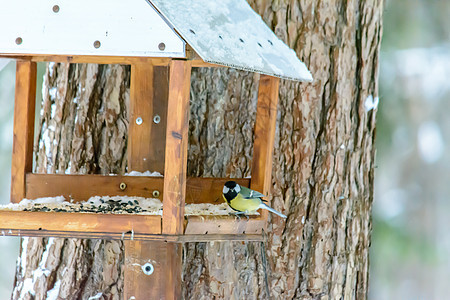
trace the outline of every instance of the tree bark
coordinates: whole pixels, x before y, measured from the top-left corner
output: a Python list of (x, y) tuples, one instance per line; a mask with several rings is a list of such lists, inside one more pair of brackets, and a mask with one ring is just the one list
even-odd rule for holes
[[(287, 220), (269, 217), (266, 243), (234, 242), (186, 243), (183, 252), (183, 294), (185, 299), (366, 299), (368, 291), (369, 252), (373, 193), (375, 120), (376, 109), (366, 110), (365, 103), (368, 96), (377, 97), (378, 60), (382, 29), (382, 1), (297, 1), (255, 0), (249, 2), (281, 39), (287, 43), (308, 66), (314, 77), (314, 83), (281, 82), (280, 87), (273, 171), (272, 206), (288, 215)], [(123, 174), (126, 164), (129, 87), (129, 68), (125, 66), (49, 64), (46, 72), (42, 115), (36, 145), (36, 172)], [(259, 75), (227, 69), (194, 69), (192, 76), (189, 139), (188, 176), (223, 176), (244, 177), (250, 175), (257, 92)], [(123, 244), (119, 241), (25, 238), (18, 263), (13, 299), (45, 299), (47, 293), (58, 292), (59, 299), (85, 299), (102, 292), (101, 299), (120, 299), (123, 286)]]

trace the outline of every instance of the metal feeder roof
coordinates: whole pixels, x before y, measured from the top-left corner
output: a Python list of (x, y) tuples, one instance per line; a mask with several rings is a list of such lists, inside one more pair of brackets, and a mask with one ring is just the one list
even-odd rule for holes
[(67, 1), (34, 0), (17, 0), (5, 2), (0, 11), (0, 28), (4, 29), (0, 37), (0, 54), (17, 54), (126, 56), (165, 57), (186, 58), (186, 42), (206, 62), (298, 81), (312, 81), (312, 76), (304, 64), (297, 57), (294, 51), (281, 41), (252, 9), (245, 0), (102, 0), (91, 1), (87, 0)]
[(218, 1), (204, 0), (149, 0), (171, 25), (196, 52), (206, 62), (228, 66), (238, 69), (246, 70), (298, 81), (312, 81), (312, 76), (304, 64), (297, 57), (294, 51), (281, 41), (269, 28), (260, 17), (249, 5), (245, 0), (222, 0)]

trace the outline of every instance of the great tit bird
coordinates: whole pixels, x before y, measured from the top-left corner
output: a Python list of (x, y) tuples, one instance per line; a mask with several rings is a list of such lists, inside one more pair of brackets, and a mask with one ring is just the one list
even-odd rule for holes
[(224, 184), (223, 190), (223, 198), (228, 204), (231, 208), (239, 213), (253, 212), (260, 208), (265, 209), (283, 218), (287, 218), (287, 216), (273, 209), (265, 204), (261, 198), (265, 196), (259, 192), (250, 189), (246, 187), (240, 185), (233, 181), (229, 181)]

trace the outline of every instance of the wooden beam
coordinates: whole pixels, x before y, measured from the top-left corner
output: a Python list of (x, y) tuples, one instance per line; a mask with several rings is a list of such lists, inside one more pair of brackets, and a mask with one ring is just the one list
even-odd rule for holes
[(224, 66), (210, 63), (204, 61), (195, 51), (190, 45), (186, 45), (186, 59), (190, 61), (191, 61), (192, 68), (193, 67), (226, 67), (228, 66)]
[(190, 242), (233, 241), (264, 241), (264, 236), (260, 234), (200, 234), (178, 235), (148, 234), (136, 233), (129, 231), (125, 233), (101, 232), (79, 232), (55, 230), (34, 230), (12, 229), (8, 227), (0, 227), (0, 236), (36, 237), (58, 237), (65, 238), (69, 236), (73, 238), (88, 239), (126, 240), (145, 242), (183, 243)]
[(265, 221), (257, 216), (249, 216), (249, 218), (243, 217), (239, 219), (234, 216), (186, 216), (186, 227), (185, 232), (186, 236), (193, 234), (195, 235), (202, 234), (206, 235), (211, 234), (261, 234), (264, 227)]
[(217, 68), (219, 67), (228, 68), (228, 66), (214, 64), (206, 62), (201, 59), (193, 59), (192, 61), (191, 59), (192, 67), (210, 67)]
[[(165, 174), (167, 168), (165, 164), (166, 150), (166, 134), (167, 128), (172, 126), (172, 123), (168, 123), (167, 110), (172, 107), (171, 113), (175, 113), (176, 106), (179, 99), (169, 94), (169, 69), (165, 67), (155, 67), (149, 64), (133, 64), (132, 68), (131, 87), (131, 116), (129, 132), (128, 157), (128, 169), (143, 172), (147, 170), (156, 171)], [(179, 244), (158, 241), (148, 242), (130, 241), (125, 244), (126, 263), (125, 268), (124, 299), (147, 299), (181, 299), (181, 248)], [(167, 194), (173, 191), (165, 187), (164, 179), (160, 178), (163, 190), (160, 196), (166, 204)], [(150, 262), (155, 266), (152, 274), (146, 274), (141, 267)], [(169, 164), (169, 170), (167, 178), (173, 179), (173, 165)], [(174, 72), (179, 72), (175, 66), (179, 63), (173, 63), (170, 68)], [(177, 77), (171, 76), (174, 83), (177, 84)], [(136, 123), (136, 118), (142, 118), (140, 124)], [(184, 163), (184, 178), (186, 175), (186, 163)], [(172, 105), (169, 106), (169, 97), (172, 97)], [(177, 86), (173, 86), (174, 92), (177, 93)], [(179, 130), (173, 126), (171, 130)], [(131, 191), (127, 191), (129, 196)]]
[[(39, 197), (49, 197), (64, 196), (67, 200), (71, 199), (76, 202), (84, 201), (93, 196), (104, 196), (108, 195), (121, 196), (132, 196), (150, 198), (154, 198), (153, 192), (157, 190), (160, 194), (158, 198), (163, 200), (163, 195), (164, 177), (128, 176), (108, 176), (88, 174), (84, 175), (48, 174), (38, 174), (28, 173), (26, 176), (26, 198), (31, 199), (35, 199)], [(250, 179), (208, 178), (201, 178), (191, 177), (186, 180), (186, 204), (199, 203), (223, 204), (222, 191), (224, 183), (229, 180), (234, 180), (242, 186), (250, 187)], [(120, 187), (121, 183), (125, 183), (126, 187), (123, 191)]]
[(178, 236), (178, 242), (205, 242), (218, 241), (216, 242), (225, 241), (264, 241), (265, 237), (261, 234), (243, 234), (234, 233), (230, 234), (187, 234)]
[(14, 135), (11, 174), (11, 202), (19, 202), (25, 197), (26, 189), (26, 184), (25, 179), (26, 173), (32, 172), (33, 154), (34, 128), (35, 111), (36, 81), (36, 63), (28, 61), (24, 61), (18, 60), (16, 68), (15, 103), (14, 110), (14, 127), (13, 131)]
[(224, 201), (222, 194), (224, 183), (230, 180), (235, 181), (242, 186), (250, 187), (250, 179), (246, 178), (241, 179), (241, 178), (234, 179), (226, 178), (208, 178), (188, 177), (186, 181), (186, 192), (185, 203), (188, 204), (199, 203), (203, 203), (222, 204)]
[[(171, 58), (161, 57), (132, 57), (110, 56), (66, 55), (53, 55), (31, 54), (0, 54), (0, 58), (5, 58), (25, 60), (29, 60), (35, 62), (47, 62), (70, 63), (84, 63), (107, 64), (120, 64), (124, 65), (143, 64), (151, 64), (154, 66), (164, 66), (166, 67), (170, 64)], [(228, 66), (214, 64), (203, 61), (200, 57), (196, 56), (195, 57), (186, 59), (191, 61), (192, 67), (219, 67), (228, 68)]]
[[(274, 142), (276, 123), (279, 83), (279, 78), (269, 76), (261, 74), (259, 84), (258, 97), (254, 137), (252, 169), (251, 182), (250, 187), (254, 190), (258, 191), (268, 196), (270, 195), (271, 185)], [(262, 210), (261, 215), (262, 219), (267, 219), (268, 213), (266, 210)]]
[(128, 157), (128, 172), (133, 171), (139, 171), (141, 172), (149, 170), (153, 171), (150, 161), (152, 144), (150, 137), (153, 125), (153, 74), (154, 66), (150, 63), (141, 63), (131, 65), (130, 96), (130, 119), (128, 131), (128, 145), (127, 149)]
[(164, 166), (165, 158), (166, 133), (169, 87), (169, 66), (154, 66), (154, 77), (153, 84), (154, 88), (153, 95), (153, 109), (154, 117), (159, 115), (159, 123), (155, 124), (155, 121), (151, 131), (150, 140), (152, 141), (152, 145), (150, 158), (153, 168), (150, 170), (161, 172), (159, 173), (164, 174), (165, 164)]
[(49, 212), (2, 211), (0, 211), (0, 228), (7, 230), (11, 229), (22, 230), (47, 231), (58, 231), (88, 233), (96, 233), (99, 237), (103, 234), (107, 235), (113, 233), (124, 234), (128, 232), (131, 234), (161, 234), (161, 217), (158, 215), (143, 215), (121, 214), (81, 213)]
[[(26, 198), (33, 199), (40, 197), (53, 197), (61, 195), (68, 200), (72, 199), (77, 202), (88, 200), (91, 196), (104, 196), (108, 195), (115, 196), (131, 196), (153, 198), (153, 191), (157, 191), (161, 192), (163, 187), (163, 177), (146, 177), (138, 176), (134, 177), (128, 176), (108, 176), (87, 174), (85, 175), (45, 174), (35, 174), (29, 173), (26, 177), (26, 183), (27, 189)], [(120, 187), (121, 183), (125, 183), (126, 187), (123, 191)]]
[(181, 299), (181, 297), (167, 297), (166, 286), (166, 282), (171, 281), (172, 272), (167, 271), (177, 266), (171, 266), (169, 262), (172, 260), (169, 254), (174, 251), (171, 250), (173, 243), (161, 242), (150, 242), (146, 243), (134, 241), (125, 241), (125, 266), (124, 276), (125, 280), (124, 289), (124, 299)]
[[(155, 148), (154, 132), (159, 124), (153, 122), (154, 114), (155, 92), (160, 89), (155, 83), (155, 67), (149, 62), (143, 63), (137, 62), (131, 65), (130, 100), (130, 121), (128, 131), (128, 171), (136, 171), (140, 172), (153, 171), (163, 172), (164, 165), (155, 166), (154, 163), (160, 161), (164, 162), (164, 154), (156, 153)], [(173, 270), (160, 268), (166, 264), (166, 243), (159, 241), (140, 241), (134, 240), (125, 242), (124, 291), (123, 299), (159, 299), (164, 295), (163, 284), (164, 273), (171, 274)], [(154, 269), (150, 275), (142, 269), (147, 263)], [(157, 191), (161, 191), (163, 187), (163, 178), (159, 178)], [(126, 195), (133, 195), (133, 190), (127, 190)], [(158, 99), (166, 104), (168, 99)], [(164, 147), (164, 144), (159, 146)]]
[(36, 54), (0, 54), (0, 57), (16, 59), (29, 60), (36, 62), (49, 62), (72, 63), (84, 63), (107, 64), (120, 64), (127, 65), (143, 63), (149, 63), (155, 66), (168, 66), (172, 58), (160, 57), (138, 57), (116, 56), (105, 56), (83, 55), (58, 55)]
[(168, 234), (179, 234), (183, 233), (184, 212), (186, 189), (187, 156), (189, 116), (189, 101), (191, 69), (190, 61), (173, 60), (170, 65), (168, 106), (167, 117), (165, 160), (163, 208), (163, 233)]
[(146, 64), (133, 64), (131, 67), (130, 100), (130, 117), (128, 141), (128, 170), (141, 171), (156, 171), (162, 174), (164, 173), (164, 159), (167, 111), (168, 85), (168, 67), (155, 67), (148, 63)]
[(164, 284), (165, 295), (165, 299), (183, 299), (182, 295), (182, 245), (175, 243), (166, 243), (165, 247), (166, 258), (165, 263), (166, 265), (162, 268), (167, 268), (170, 272), (165, 271), (162, 277)]

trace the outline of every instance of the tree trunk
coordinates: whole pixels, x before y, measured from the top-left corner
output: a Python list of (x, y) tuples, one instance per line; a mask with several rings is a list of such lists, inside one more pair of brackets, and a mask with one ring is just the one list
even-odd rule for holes
[[(186, 299), (342, 299), (366, 299), (368, 291), (368, 257), (370, 241), (374, 167), (375, 109), (366, 109), (366, 99), (377, 96), (378, 61), (381, 32), (382, 1), (270, 1), (248, 1), (280, 38), (293, 48), (310, 69), (315, 79), (313, 83), (300, 84), (281, 80), (274, 156), (272, 206), (288, 215), (286, 222), (280, 218), (269, 219), (267, 243), (237, 242), (185, 243), (183, 254), (183, 294)], [(125, 170), (128, 120), (129, 68), (125, 66), (49, 64), (46, 72), (42, 114), (36, 150), (36, 172), (123, 174)], [(227, 69), (193, 69), (191, 88), (191, 107), (189, 141), (188, 176), (223, 176), (244, 177), (250, 175), (257, 92), (259, 75)], [(53, 292), (61, 299), (85, 299), (102, 292), (101, 299), (120, 299), (123, 286), (123, 243), (118, 241), (24, 238), (17, 269), (13, 299), (44, 299)]]

